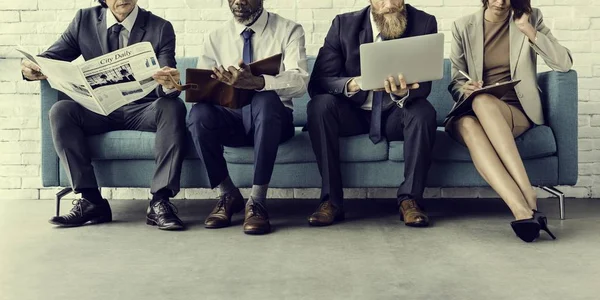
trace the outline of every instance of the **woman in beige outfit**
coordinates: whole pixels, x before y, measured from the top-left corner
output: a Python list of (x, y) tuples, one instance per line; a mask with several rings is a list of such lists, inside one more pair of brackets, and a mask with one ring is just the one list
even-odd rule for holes
[[(569, 50), (559, 44), (544, 24), (542, 14), (539, 9), (531, 8), (529, 0), (482, 0), (483, 8), (475, 14), (469, 15), (455, 21), (452, 28), (453, 39), (451, 48), (452, 78), (449, 89), (455, 101), (462, 100), (481, 87), (512, 80), (522, 80), (515, 88), (500, 99), (490, 94), (479, 95), (473, 100), (471, 112), (454, 119), (447, 123), (447, 130), (456, 139), (467, 146), (476, 168), (481, 175), (509, 206), (516, 220), (511, 225), (516, 234), (524, 241), (530, 242), (539, 237), (540, 230), (545, 230), (554, 238), (548, 229), (546, 217), (537, 210), (537, 198), (536, 193), (530, 182), (519, 154), (514, 139), (525, 132), (535, 124), (539, 125), (544, 124), (544, 120), (537, 83), (536, 59), (538, 55), (555, 71), (566, 72), (572, 67), (572, 59)], [(459, 70), (467, 73), (472, 80), (468, 80)]]

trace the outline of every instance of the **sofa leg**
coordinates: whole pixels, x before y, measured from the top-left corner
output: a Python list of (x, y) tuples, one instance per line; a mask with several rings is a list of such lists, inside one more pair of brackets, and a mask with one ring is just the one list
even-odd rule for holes
[(560, 219), (563, 220), (565, 219), (565, 204), (564, 197), (565, 199), (564, 193), (554, 187), (542, 186), (541, 187), (542, 189), (546, 191), (559, 198)]
[(64, 188), (56, 194), (56, 216), (59, 216), (60, 214), (60, 201), (63, 197), (67, 195), (73, 191), (72, 188)]

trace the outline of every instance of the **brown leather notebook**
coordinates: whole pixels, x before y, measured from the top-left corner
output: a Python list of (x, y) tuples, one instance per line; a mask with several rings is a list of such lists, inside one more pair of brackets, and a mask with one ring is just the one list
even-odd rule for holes
[[(231, 108), (240, 108), (250, 103), (256, 91), (238, 89), (212, 78), (213, 70), (197, 69), (190, 68), (186, 70), (186, 85), (176, 85), (176, 89), (180, 91), (186, 91), (185, 101), (192, 103), (210, 103)], [(282, 58), (282, 54), (278, 54), (252, 63), (249, 66), (253, 75), (257, 76), (262, 75), (269, 75), (274, 76), (279, 74)]]
[(511, 89), (512, 89), (522, 80), (516, 80), (514, 81), (510, 81), (487, 86), (473, 92), (467, 98), (460, 101), (456, 102), (444, 121), (444, 127), (454, 117), (458, 117), (470, 111), (472, 106), (472, 102), (475, 97), (480, 94), (490, 94), (500, 99)]

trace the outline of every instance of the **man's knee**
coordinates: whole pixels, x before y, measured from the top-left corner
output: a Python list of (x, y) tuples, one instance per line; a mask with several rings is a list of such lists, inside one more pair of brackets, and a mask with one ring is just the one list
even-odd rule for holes
[(253, 110), (276, 110), (284, 108), (283, 104), (280, 97), (273, 91), (268, 91), (264, 92), (259, 92), (255, 94), (251, 103)]
[(260, 92), (255, 95), (251, 104), (252, 106), (252, 114), (254, 119), (259, 121), (264, 120), (279, 120), (279, 114), (284, 112), (285, 107), (280, 98), (275, 92), (269, 91), (267, 92)]
[(74, 101), (68, 100), (61, 100), (52, 105), (51, 109), (49, 111), (49, 118), (52, 125), (56, 125), (60, 122), (66, 121), (74, 117), (76, 113), (80, 111), (80, 105)]
[(196, 130), (202, 131), (203, 130), (215, 130), (218, 126), (218, 121), (216, 108), (212, 104), (202, 103), (198, 103), (193, 105), (190, 111), (188, 118), (188, 125), (193, 133)]
[(281, 102), (281, 99), (276, 92), (272, 91), (262, 91), (264, 92), (259, 92), (255, 93), (253, 97), (252, 104), (260, 104), (276, 102)]
[(320, 94), (322, 95), (317, 95), (311, 99), (308, 103), (307, 108), (307, 114), (309, 119), (317, 117), (317, 118), (329, 113), (330, 113), (337, 107), (337, 103), (338, 99), (334, 95), (326, 94)]
[(187, 112), (186, 106), (181, 99), (177, 98), (169, 98), (163, 97), (156, 100), (154, 104), (157, 111), (163, 116), (177, 120), (184, 119)]
[(414, 99), (412, 103), (408, 103), (408, 106), (405, 108), (414, 121), (418, 122), (422, 124), (431, 126), (435, 127), (437, 125), (436, 116), (437, 118), (437, 113), (435, 109), (431, 103), (427, 99), (423, 98), (417, 98), (419, 99)]

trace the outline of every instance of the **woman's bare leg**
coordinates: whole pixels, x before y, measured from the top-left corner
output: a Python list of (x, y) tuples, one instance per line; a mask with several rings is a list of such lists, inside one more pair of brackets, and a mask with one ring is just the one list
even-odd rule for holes
[(531, 210), (519, 187), (506, 169), (487, 136), (482, 126), (476, 117), (472, 116), (465, 116), (458, 120), (454, 125), (455, 130), (459, 136), (458, 138), (464, 141), (470, 152), (472, 159), (477, 170), (491, 187), (496, 191), (509, 207), (516, 219), (518, 220), (531, 218), (532, 214)]
[(514, 138), (525, 132), (529, 127), (529, 122), (524, 114), (519, 109), (511, 109), (509, 105), (495, 97), (491, 95), (479, 95), (473, 102), (473, 109), (486, 134), (508, 172), (517, 184), (531, 209), (537, 209), (537, 195), (531, 184), (516, 145)]

